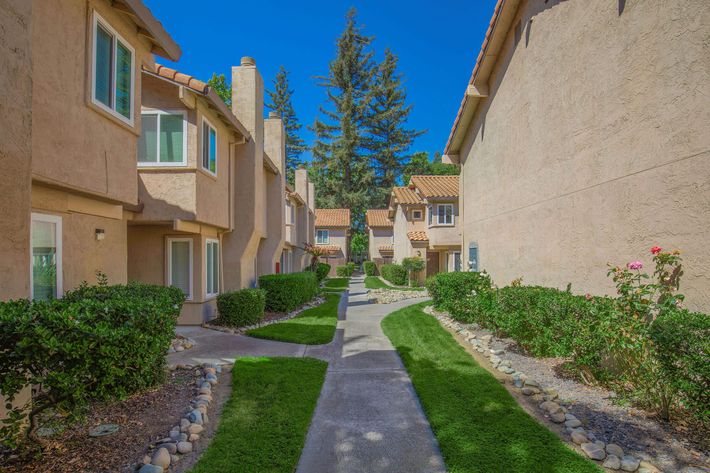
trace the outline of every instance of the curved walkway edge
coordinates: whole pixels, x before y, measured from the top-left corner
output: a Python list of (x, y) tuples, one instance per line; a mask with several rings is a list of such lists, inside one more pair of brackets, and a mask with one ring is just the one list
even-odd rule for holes
[(396, 351), (381, 329), (380, 323), (389, 313), (425, 299), (411, 299), (388, 304), (370, 304), (362, 277), (352, 277), (344, 316), (339, 320), (335, 346), (341, 349), (332, 358), (296, 473), (380, 473), (441, 473), (446, 471), (435, 437), (416, 396), (410, 379)]

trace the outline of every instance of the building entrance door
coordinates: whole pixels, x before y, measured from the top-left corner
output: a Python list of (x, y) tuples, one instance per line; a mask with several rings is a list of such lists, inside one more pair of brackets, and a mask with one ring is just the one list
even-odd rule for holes
[(427, 277), (431, 276), (439, 272), (439, 252), (434, 252), (428, 251), (426, 261), (426, 273)]

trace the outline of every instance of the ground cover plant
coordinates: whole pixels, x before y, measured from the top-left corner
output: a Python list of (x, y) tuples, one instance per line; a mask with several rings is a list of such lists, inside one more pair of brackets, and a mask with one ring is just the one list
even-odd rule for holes
[(234, 473), (249, 472), (272, 473), (290, 473), (295, 471), (310, 423), (324, 380), (327, 367), (326, 362), (309, 358), (278, 358), (241, 358), (236, 360), (232, 372), (232, 394), (223, 409), (217, 431), (210, 444), (191, 471), (193, 473)]
[(434, 318), (424, 313), (421, 304), (395, 311), (382, 321), (383, 330), (392, 342), (402, 359), (437, 439), (449, 473), (488, 473), (492, 472), (521, 473), (537, 472), (544, 473), (572, 473), (601, 472), (601, 469), (572, 450), (555, 435), (525, 412), (495, 377), (482, 368)]
[(252, 337), (286, 342), (314, 345), (328, 343), (333, 339), (338, 319), (338, 307), (340, 299), (340, 294), (327, 294), (325, 302), (318, 306), (305, 310), (295, 317), (285, 321), (276, 323), (259, 328), (247, 331), (247, 335)]
[(103, 277), (99, 286), (84, 285), (73, 291), (67, 292), (62, 299), (47, 301), (18, 300), (0, 303), (0, 394), (9, 402), (26, 386), (42, 385), (42, 390), (33, 397), (31, 404), (10, 409), (8, 417), (0, 423), (0, 439), (6, 447), (17, 447), (22, 424), (29, 420), (30, 429), (24, 429), (28, 438), (39, 441), (34, 435), (39, 417), (48, 410), (63, 414), (71, 421), (82, 413), (82, 409), (88, 402), (119, 399), (162, 382), (164, 378), (165, 358), (184, 299), (183, 293), (178, 288), (136, 284), (108, 286)]
[(366, 276), (364, 282), (366, 289), (387, 289), (391, 290), (414, 291), (421, 291), (422, 288), (398, 287), (391, 286), (387, 284), (378, 277), (376, 276)]

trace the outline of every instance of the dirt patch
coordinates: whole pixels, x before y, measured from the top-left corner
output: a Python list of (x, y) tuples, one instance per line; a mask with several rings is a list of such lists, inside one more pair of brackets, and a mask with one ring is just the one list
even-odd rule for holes
[[(152, 442), (165, 437), (184, 414), (196, 391), (194, 370), (181, 369), (169, 373), (167, 381), (163, 385), (135, 395), (123, 401), (112, 403), (102, 403), (91, 406), (85, 421), (69, 426), (49, 440), (42, 457), (22, 464), (3, 465), (0, 469), (3, 473), (98, 473), (133, 472)], [(231, 391), (231, 373), (224, 369), (219, 383), (213, 390), (213, 403), (209, 409), (210, 419), (206, 432), (195, 446), (195, 452), (184, 456), (178, 464), (169, 471), (181, 472), (195, 462), (191, 457), (197, 457), (212, 436), (224, 401)], [(92, 427), (109, 423), (120, 425), (116, 434), (95, 438), (89, 437), (88, 432)]]

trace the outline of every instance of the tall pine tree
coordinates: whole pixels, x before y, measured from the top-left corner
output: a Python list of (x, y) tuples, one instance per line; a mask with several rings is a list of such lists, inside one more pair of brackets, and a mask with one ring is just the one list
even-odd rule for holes
[(282, 64), (273, 81), (274, 91), (266, 90), (271, 102), (266, 105), (270, 110), (278, 112), (282, 118), (283, 124), (286, 134), (286, 164), (287, 180), (293, 184), (295, 170), (302, 164), (301, 153), (307, 149), (305, 142), (299, 137), (299, 132), (302, 127), (297, 117), (291, 101), (292, 96), (294, 91), (289, 87), (288, 76), (289, 73)]
[(337, 56), (330, 64), (328, 77), (320, 77), (319, 85), (325, 88), (327, 96), (326, 105), (319, 108), (325, 120), (317, 119), (312, 128), (316, 136), (312, 149), (313, 159), (311, 173), (318, 190), (317, 205), (322, 208), (350, 208), (353, 216), (353, 228), (364, 229), (364, 212), (372, 203), (374, 177), (366, 147), (366, 134), (369, 110), (370, 88), (376, 69), (370, 45), (373, 38), (363, 35), (362, 28), (357, 25), (355, 8), (351, 8), (346, 15), (346, 27), (337, 41)]
[(398, 57), (390, 50), (386, 48), (384, 60), (377, 68), (371, 92), (372, 97), (369, 102), (367, 147), (372, 154), (372, 164), (375, 174), (376, 189), (379, 191), (374, 198), (377, 207), (384, 207), (393, 186), (397, 185), (405, 164), (410, 158), (408, 151), (415, 138), (426, 132), (407, 128), (406, 124), (413, 106), (406, 103), (406, 92), (402, 83), (402, 74), (397, 71)]

